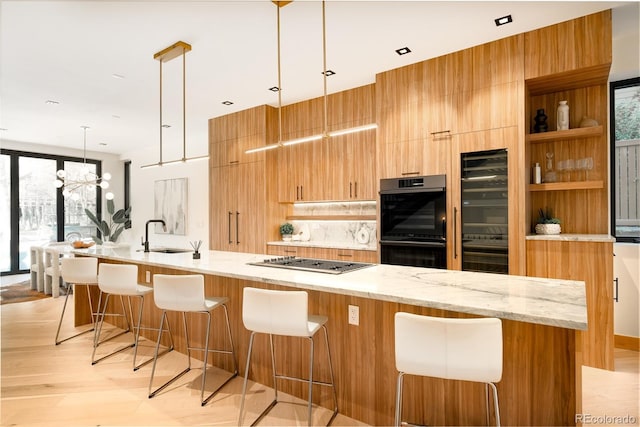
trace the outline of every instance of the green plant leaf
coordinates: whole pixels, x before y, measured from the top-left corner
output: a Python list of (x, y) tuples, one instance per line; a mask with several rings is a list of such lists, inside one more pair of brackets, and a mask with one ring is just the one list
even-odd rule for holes
[(115, 214), (114, 213), (112, 218), (113, 222), (117, 224), (121, 224), (127, 221), (127, 217), (126, 212), (124, 209), (120, 209)]
[(86, 209), (85, 208), (85, 213), (90, 220), (97, 226), (99, 227), (101, 226), (101, 222), (98, 219), (90, 210)]
[(107, 209), (109, 214), (112, 215), (114, 214), (115, 210), (115, 205), (113, 200), (111, 199), (112, 200), (107, 200)]
[(116, 242), (118, 238), (124, 229), (125, 228), (120, 227), (114, 231), (110, 238), (112, 242)]
[(110, 236), (111, 232), (109, 224), (105, 221), (103, 220), (101, 224), (101, 230), (102, 234), (106, 237)]
[(95, 244), (102, 245), (103, 243), (102, 239), (96, 236), (92, 236), (92, 239), (97, 243)]

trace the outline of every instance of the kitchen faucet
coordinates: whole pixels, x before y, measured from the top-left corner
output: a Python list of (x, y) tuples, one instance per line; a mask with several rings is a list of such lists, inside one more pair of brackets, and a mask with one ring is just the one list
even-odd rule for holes
[(150, 252), (149, 248), (148, 229), (150, 223), (161, 223), (163, 227), (163, 231), (167, 232), (167, 229), (165, 221), (161, 219), (151, 219), (146, 222), (145, 227), (145, 241), (143, 242), (144, 248), (144, 252)]

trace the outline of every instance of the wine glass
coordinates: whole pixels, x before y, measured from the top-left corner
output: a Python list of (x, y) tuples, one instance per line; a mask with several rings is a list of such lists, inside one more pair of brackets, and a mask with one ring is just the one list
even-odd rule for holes
[(585, 177), (587, 181), (588, 179), (588, 171), (592, 170), (594, 166), (593, 158), (592, 157), (588, 157), (584, 159), (585, 161), (585, 167), (586, 171), (585, 172)]
[(571, 176), (571, 172), (575, 170), (575, 160), (573, 159), (567, 159), (565, 162), (565, 170), (567, 171), (568, 175), (568, 181), (572, 181)]
[(563, 178), (563, 173), (565, 170), (565, 161), (563, 160), (558, 160), (556, 164), (556, 168), (557, 170), (561, 181), (563, 181), (562, 176)]

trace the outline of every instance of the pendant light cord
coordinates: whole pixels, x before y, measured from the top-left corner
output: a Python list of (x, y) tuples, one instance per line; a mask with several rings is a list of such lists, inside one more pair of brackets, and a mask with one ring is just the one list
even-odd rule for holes
[(278, 132), (279, 130), (278, 139), (278, 144), (282, 144), (282, 97), (281, 74), (281, 49), (280, 26), (280, 5), (276, 3), (277, 9), (277, 54), (278, 90)]
[(323, 0), (322, 3), (322, 29), (323, 41), (322, 45), (323, 51), (323, 97), (324, 107), (323, 111), (324, 127), (324, 138), (328, 137), (328, 111), (327, 88), (327, 75), (326, 52), (326, 28), (325, 5), (325, 1)]

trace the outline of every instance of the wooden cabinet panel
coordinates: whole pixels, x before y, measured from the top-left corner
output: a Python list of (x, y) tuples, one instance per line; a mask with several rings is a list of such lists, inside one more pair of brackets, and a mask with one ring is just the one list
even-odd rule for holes
[(293, 256), (311, 258), (333, 260), (372, 263), (378, 263), (377, 251), (345, 249), (308, 247), (300, 246), (291, 246), (267, 245), (267, 253), (271, 255), (286, 256)]
[(264, 253), (266, 233), (265, 229), (266, 199), (264, 177), (265, 173), (263, 161), (250, 163), (211, 168), (210, 173), (211, 186), (216, 190), (211, 192), (210, 201), (210, 244), (212, 249), (241, 252)]
[(503, 84), (485, 87), (468, 92), (458, 94), (455, 98), (454, 111), (457, 119), (454, 124), (453, 133), (471, 132), (505, 127), (516, 126), (522, 113), (522, 98), (519, 91), (523, 90), (517, 81)]
[(375, 141), (376, 129), (334, 137), (326, 141), (326, 154), (325, 169), (322, 180), (326, 185), (324, 195), (326, 200), (375, 200), (377, 192), (376, 174), (371, 171), (376, 164)]
[(525, 78), (528, 79), (611, 63), (612, 59), (612, 34), (611, 9), (525, 33), (524, 51), (525, 67)]
[(475, 90), (491, 86), (523, 80), (524, 64), (523, 52), (524, 50), (524, 35), (521, 34), (505, 38), (470, 48), (473, 59), (472, 89)]
[(526, 244), (527, 262), (527, 276), (543, 277), (585, 281), (586, 290), (588, 329), (582, 333), (583, 363), (588, 366), (610, 370), (614, 369), (613, 291), (613, 244), (608, 242), (588, 242), (566, 241), (528, 240)]

